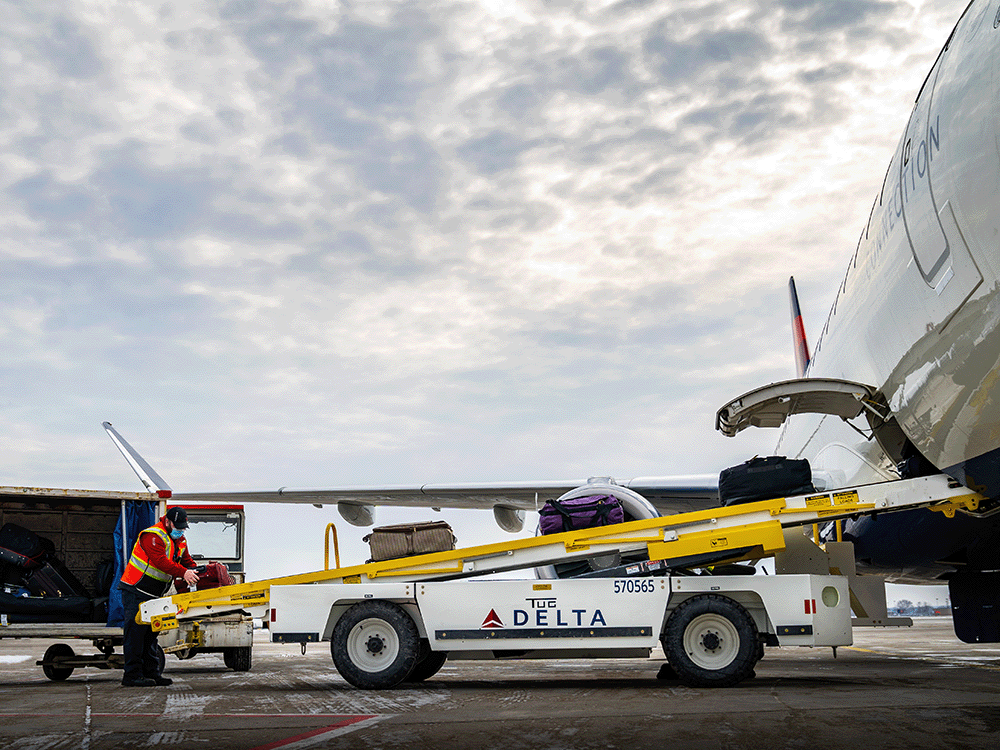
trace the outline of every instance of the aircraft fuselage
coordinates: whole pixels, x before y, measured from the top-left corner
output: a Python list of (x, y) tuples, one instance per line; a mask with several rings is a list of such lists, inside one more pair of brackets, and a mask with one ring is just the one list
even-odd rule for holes
[[(997, 282), (1000, 265), (1000, 23), (995, 3), (973, 2), (961, 18), (922, 87), (878, 193), (805, 376), (840, 378), (877, 386), (908, 441), (936, 467), (991, 498), (1000, 497), (1000, 299)], [(938, 561), (967, 553), (970, 537), (997, 534), (996, 521), (968, 519), (949, 524), (922, 511), (900, 516), (891, 523), (866, 522), (854, 530), (859, 556), (902, 577), (941, 573)], [(866, 440), (836, 417), (797, 416), (788, 421), (777, 452), (810, 458), (814, 469), (831, 473), (843, 486), (895, 478), (898, 453), (875, 440)], [(1000, 567), (1000, 552), (979, 551), (986, 555), (976, 566)]]

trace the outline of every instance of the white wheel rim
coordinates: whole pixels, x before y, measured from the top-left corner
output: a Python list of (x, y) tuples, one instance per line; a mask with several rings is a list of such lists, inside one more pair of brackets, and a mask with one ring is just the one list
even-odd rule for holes
[(373, 673), (383, 671), (394, 662), (400, 650), (400, 642), (397, 633), (386, 621), (378, 618), (368, 618), (356, 624), (350, 632), (347, 641), (347, 651), (351, 662), (362, 671)]
[(683, 641), (685, 651), (695, 665), (705, 669), (716, 670), (724, 668), (736, 658), (739, 650), (739, 634), (733, 624), (724, 616), (712, 613), (697, 616), (685, 629)]

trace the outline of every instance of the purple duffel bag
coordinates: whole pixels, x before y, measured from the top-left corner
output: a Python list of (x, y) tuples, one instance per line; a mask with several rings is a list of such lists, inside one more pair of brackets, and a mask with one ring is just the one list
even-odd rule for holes
[(610, 495), (593, 495), (565, 500), (550, 500), (539, 510), (539, 526), (542, 535), (615, 524), (624, 522), (624, 512), (620, 500)]

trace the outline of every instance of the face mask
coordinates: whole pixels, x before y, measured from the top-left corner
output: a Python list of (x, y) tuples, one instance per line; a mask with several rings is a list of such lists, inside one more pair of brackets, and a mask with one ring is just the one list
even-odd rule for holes
[(174, 528), (172, 528), (169, 533), (172, 539), (177, 540), (184, 536), (184, 531)]

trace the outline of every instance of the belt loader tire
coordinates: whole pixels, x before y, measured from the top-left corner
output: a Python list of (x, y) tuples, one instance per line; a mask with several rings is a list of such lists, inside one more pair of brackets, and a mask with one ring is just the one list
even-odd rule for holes
[(381, 689), (393, 687), (408, 678), (420, 654), (420, 636), (415, 624), (408, 614), (397, 605), (383, 601), (366, 601), (354, 605), (341, 617), (334, 629), (331, 641), (331, 652), (336, 668), (343, 678), (356, 687), (367, 689)]
[(447, 660), (447, 652), (435, 652), (431, 650), (427, 639), (421, 639), (421, 644), (420, 653), (416, 662), (412, 670), (405, 680), (405, 682), (410, 683), (422, 682), (428, 679), (438, 672)]
[(706, 594), (688, 599), (679, 605), (669, 617), (662, 639), (662, 645), (668, 661), (684, 684), (693, 687), (724, 687), (734, 685), (752, 676), (755, 664), (759, 657), (760, 640), (754, 620), (747, 610), (734, 600), (718, 595)]

